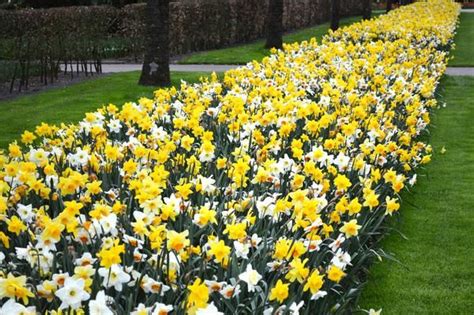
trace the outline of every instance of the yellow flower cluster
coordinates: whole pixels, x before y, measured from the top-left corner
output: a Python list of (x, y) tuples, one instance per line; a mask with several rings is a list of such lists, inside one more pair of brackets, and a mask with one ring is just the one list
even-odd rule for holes
[(362, 270), (374, 256), (373, 241), (385, 217), (399, 210), (399, 191), (416, 181), (415, 168), (430, 161), (431, 147), (418, 140), (429, 124), (431, 110), (437, 105), (433, 94), (446, 65), (447, 55), (455, 30), (460, 6), (449, 0), (432, 0), (405, 6), (379, 18), (358, 23), (327, 35), (320, 46), (315, 40), (287, 46), (261, 61), (227, 72), (220, 82), (215, 75), (195, 85), (183, 83), (179, 89), (156, 90), (153, 99), (144, 98), (118, 107), (111, 104), (89, 114), (79, 124), (55, 126), (44, 124), (24, 133), (20, 144), (12, 143), (0, 161), (0, 313), (70, 312), (97, 314), (246, 314), (315, 313), (344, 312), (356, 296)]

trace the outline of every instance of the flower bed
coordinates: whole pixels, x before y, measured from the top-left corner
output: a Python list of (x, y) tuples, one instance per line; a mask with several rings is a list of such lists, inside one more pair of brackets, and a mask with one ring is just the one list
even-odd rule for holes
[(7, 156), (0, 157), (0, 273), (1, 314), (25, 309), (43, 313), (51, 309), (96, 314), (164, 314), (169, 313), (212, 314), (289, 313), (313, 314), (342, 313), (354, 307), (368, 262), (379, 254), (372, 248), (386, 216), (399, 210), (399, 192), (416, 181), (415, 168), (430, 161), (431, 147), (418, 139), (429, 125), (430, 110), (436, 106), (434, 91), (446, 66), (447, 50), (451, 45), (460, 6), (448, 0), (433, 0), (402, 7), (378, 19), (359, 23), (328, 35), (320, 46), (314, 41), (291, 45), (261, 62), (227, 72), (222, 82), (213, 77), (194, 86), (183, 83), (180, 89), (157, 90), (153, 98), (124, 104), (121, 110), (112, 104), (88, 115), (77, 125), (50, 126), (43, 124), (22, 135), (22, 144), (10, 144)]

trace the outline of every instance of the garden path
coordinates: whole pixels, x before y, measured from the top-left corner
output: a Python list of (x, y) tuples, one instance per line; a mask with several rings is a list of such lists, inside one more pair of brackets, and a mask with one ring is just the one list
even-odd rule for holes
[[(224, 72), (233, 68), (239, 67), (236, 65), (224, 65), (202, 64), (170, 64), (170, 71), (175, 72)], [(112, 64), (102, 64), (102, 73), (115, 73), (135, 71), (141, 71), (142, 67), (142, 64)]]
[[(183, 72), (223, 72), (235, 68), (240, 66), (238, 65), (224, 65), (202, 64), (170, 64), (170, 71)], [(141, 70), (142, 66), (141, 64), (103, 64), (102, 69), (103, 73), (117, 73), (122, 72), (137, 71)], [(474, 76), (474, 67), (448, 67), (446, 73), (447, 75), (460, 76)]]
[(446, 71), (447, 76), (448, 75), (457, 76), (474, 76), (474, 67), (448, 67)]

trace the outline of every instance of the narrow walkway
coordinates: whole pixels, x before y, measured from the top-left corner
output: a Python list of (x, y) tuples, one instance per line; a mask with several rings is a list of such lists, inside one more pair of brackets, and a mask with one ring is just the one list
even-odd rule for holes
[[(170, 71), (181, 72), (224, 72), (231, 69), (239, 67), (241, 65), (231, 65), (229, 64), (225, 65), (203, 64), (170, 64)], [(103, 73), (116, 73), (134, 71), (139, 71), (143, 68), (141, 64), (102, 64)], [(474, 67), (448, 67), (446, 73), (447, 75), (458, 76), (474, 76)]]
[(446, 71), (447, 76), (448, 75), (457, 76), (474, 76), (474, 67), (448, 67)]
[[(224, 65), (202, 64), (170, 64), (170, 71), (183, 72), (224, 72), (233, 68), (239, 67), (236, 65)], [(123, 72), (132, 71), (143, 69), (141, 64), (108, 64), (103, 66), (103, 73)]]
[[(233, 68), (239, 67), (236, 65), (224, 65), (202, 64), (170, 64), (170, 70), (176, 72), (224, 72)], [(102, 64), (102, 73), (114, 73), (135, 71), (139, 71), (143, 68), (141, 64)]]

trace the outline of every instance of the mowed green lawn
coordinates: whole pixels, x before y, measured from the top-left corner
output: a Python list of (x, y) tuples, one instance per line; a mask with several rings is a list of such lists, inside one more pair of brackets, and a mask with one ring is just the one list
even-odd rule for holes
[[(424, 170), (420, 170), (419, 180), (411, 193), (404, 193), (399, 222), (392, 220), (392, 226), (402, 232), (408, 239), (393, 231), (381, 244), (385, 251), (393, 254), (402, 264), (392, 261), (379, 262), (373, 267), (361, 299), (361, 307), (366, 308), (383, 309), (382, 314), (474, 314), (474, 306), (474, 160), (474, 81), (474, 77), (444, 77), (438, 90), (440, 103), (446, 103), (448, 107), (435, 110), (432, 121), (430, 142), (434, 147), (433, 160)], [(446, 147), (446, 152), (441, 154), (442, 147)]]
[(453, 59), (449, 61), (449, 65), (454, 67), (458, 66), (473, 67), (474, 65), (474, 13), (461, 13), (460, 22), (455, 39), (456, 45), (456, 49), (452, 52)]
[[(55, 88), (35, 94), (19, 97), (15, 99), (6, 101), (0, 101), (0, 148), (4, 148), (12, 141), (19, 138), (25, 129), (32, 129), (40, 123), (45, 122), (55, 124), (76, 122), (83, 118), (85, 113), (111, 103), (117, 105), (121, 105), (128, 101), (134, 101), (143, 96), (152, 97), (155, 87), (145, 87), (137, 84), (140, 72), (136, 71), (108, 75), (103, 77), (82, 82), (63, 88)], [(200, 77), (209, 75), (209, 73), (197, 72), (192, 73), (180, 72), (173, 72), (172, 77), (172, 85), (179, 86), (182, 79), (189, 82), (197, 82)]]
[[(270, 51), (264, 48), (265, 40), (260, 40), (247, 44), (235, 46), (223, 49), (202, 52), (191, 55), (180, 60), (179, 63), (188, 64), (245, 64), (250, 61), (255, 60), (260, 60), (269, 55)], [(303, 29), (292, 33), (287, 34), (283, 37), (284, 43), (293, 43), (311, 39), (312, 37), (316, 37), (319, 42), (329, 29), (329, 22), (316, 26)], [(341, 19), (340, 24), (341, 27), (360, 21), (362, 17), (358, 16)], [(376, 16), (382, 13), (377, 12), (372, 15)]]

